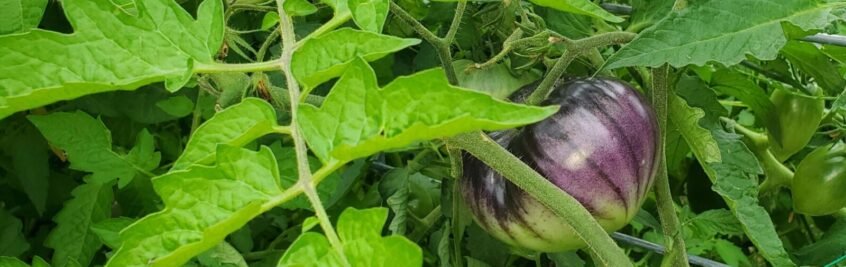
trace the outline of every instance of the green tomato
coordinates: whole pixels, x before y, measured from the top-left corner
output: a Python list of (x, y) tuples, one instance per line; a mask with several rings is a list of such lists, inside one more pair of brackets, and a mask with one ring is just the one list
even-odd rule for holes
[[(816, 132), (824, 114), (824, 100), (820, 94), (822, 90), (817, 90), (817, 96), (807, 96), (791, 92), (781, 89), (777, 89), (772, 94), (770, 98), (775, 108), (774, 113), (776, 117), (777, 125), (767, 125), (770, 130), (770, 149), (777, 159), (782, 162), (806, 146)], [(775, 129), (775, 126), (781, 133), (780, 139), (775, 139), (772, 133)]]
[(792, 182), (793, 200), (794, 209), (800, 213), (815, 216), (831, 214), (846, 206), (846, 170), (846, 146), (841, 141), (836, 144), (831, 144), (817, 148), (805, 157), (800, 163), (797, 168)]

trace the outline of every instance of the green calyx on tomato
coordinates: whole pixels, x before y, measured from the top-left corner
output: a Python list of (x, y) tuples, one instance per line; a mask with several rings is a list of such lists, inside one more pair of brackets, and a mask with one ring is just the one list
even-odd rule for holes
[[(816, 90), (816, 96), (809, 96), (800, 94), (782, 89), (776, 89), (772, 94), (770, 98), (774, 106), (773, 112), (776, 116), (775, 125), (766, 125), (770, 134), (770, 149), (776, 158), (780, 161), (784, 161), (791, 156), (806, 146), (816, 132), (824, 114), (824, 100), (821, 96), (822, 90)], [(781, 136), (774, 136), (773, 131), (779, 131)]]
[(797, 167), (792, 183), (793, 201), (794, 208), (797, 212), (814, 216), (826, 215), (836, 212), (842, 208), (846, 207), (846, 175), (846, 144), (837, 141), (837, 143), (819, 147), (806, 156)]

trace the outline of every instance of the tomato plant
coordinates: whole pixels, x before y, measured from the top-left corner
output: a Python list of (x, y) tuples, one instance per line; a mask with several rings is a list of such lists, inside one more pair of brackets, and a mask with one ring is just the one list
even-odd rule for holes
[(846, 125), (846, 49), (846, 2), (838, 0), (703, 0), (699, 1), (481, 0), (0, 0), (0, 266), (745, 266), (834, 266), (846, 264), (846, 214), (844, 210), (843, 147)]

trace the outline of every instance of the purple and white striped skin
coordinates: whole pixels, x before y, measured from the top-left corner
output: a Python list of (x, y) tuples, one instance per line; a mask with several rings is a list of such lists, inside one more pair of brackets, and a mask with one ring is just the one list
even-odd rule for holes
[[(558, 84), (545, 104), (556, 104), (562, 106), (558, 112), (545, 120), (529, 126), (517, 134), (500, 134), (494, 138), (514, 154), (553, 183), (582, 203), (606, 231), (615, 231), (626, 225), (636, 214), (654, 180), (660, 143), (659, 130), (653, 110), (636, 91), (621, 81), (605, 79), (579, 79)], [(564, 220), (481, 162), (471, 156), (465, 156), (464, 177), (460, 183), (463, 196), (478, 223), (494, 236), (512, 245), (547, 252), (556, 252), (580, 248), (585, 245)]]

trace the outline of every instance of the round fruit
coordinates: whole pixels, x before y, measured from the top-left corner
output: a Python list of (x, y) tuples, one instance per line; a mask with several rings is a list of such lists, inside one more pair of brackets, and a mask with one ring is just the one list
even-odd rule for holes
[[(545, 104), (562, 106), (556, 114), (515, 134), (494, 136), (495, 139), (554, 184), (571, 195), (588, 209), (605, 230), (614, 231), (626, 225), (638, 211), (653, 181), (659, 149), (659, 130), (654, 113), (639, 94), (628, 85), (616, 79), (577, 79), (558, 84)], [(465, 159), (464, 176), (460, 183), (463, 197), (478, 223), (494, 236), (509, 244), (539, 251), (554, 252), (579, 248), (585, 246), (566, 222), (540, 203), (480, 161), (469, 156)]]

